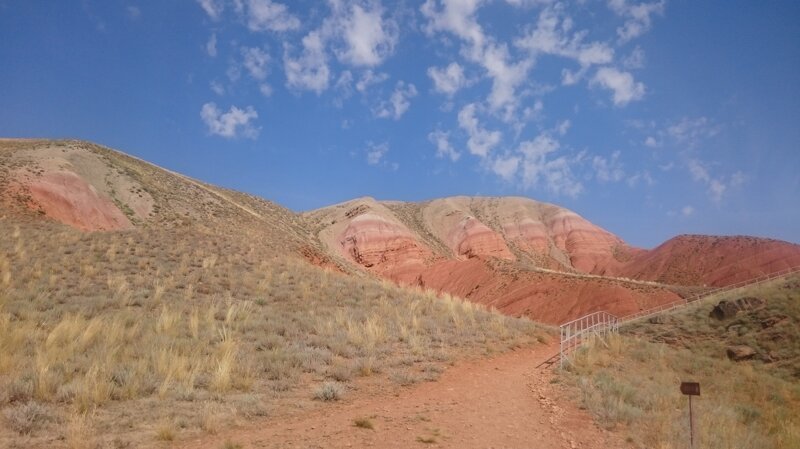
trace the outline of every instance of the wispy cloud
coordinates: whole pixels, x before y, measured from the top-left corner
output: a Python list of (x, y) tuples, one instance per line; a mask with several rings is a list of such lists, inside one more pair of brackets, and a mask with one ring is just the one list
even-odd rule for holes
[(459, 125), (468, 135), (467, 146), (471, 154), (482, 157), (486, 157), (492, 149), (500, 143), (502, 135), (499, 131), (490, 131), (482, 127), (476, 115), (477, 107), (476, 103), (470, 103), (461, 109), (458, 115), (458, 121)]
[(448, 158), (454, 162), (460, 158), (461, 154), (454, 148), (450, 142), (450, 133), (439, 130), (437, 130), (428, 134), (428, 140), (436, 146), (436, 154), (437, 158)]
[(389, 151), (389, 146), (388, 142), (376, 143), (368, 142), (366, 152), (366, 160), (369, 165), (385, 167), (396, 171), (400, 165), (395, 162), (391, 162), (387, 161), (386, 157)]
[(631, 74), (611, 67), (601, 67), (589, 83), (593, 86), (599, 86), (613, 92), (612, 100), (615, 106), (624, 106), (633, 101), (641, 100), (644, 96), (645, 92), (645, 88), (644, 84), (640, 82), (636, 82)]
[(248, 28), (252, 31), (261, 31), (284, 32), (298, 29), (301, 25), (300, 21), (297, 17), (290, 13), (286, 5), (269, 0), (236, 0), (234, 3), (238, 13), (245, 13)]
[(208, 40), (206, 44), (206, 50), (207, 54), (211, 57), (216, 57), (218, 53), (217, 46), (217, 37), (216, 33), (212, 33)]
[(651, 2), (632, 3), (627, 0), (608, 0), (608, 7), (616, 14), (627, 19), (625, 23), (617, 29), (617, 33), (620, 43), (625, 43), (647, 32), (651, 27), (653, 15), (659, 15), (663, 14), (666, 1), (662, 0)]
[(391, 118), (398, 121), (410, 107), (410, 99), (418, 95), (416, 87), (412, 84), (407, 84), (402, 81), (398, 81), (392, 94), (389, 101), (382, 103), (375, 112), (375, 115), (381, 118)]
[(251, 122), (258, 118), (258, 114), (252, 106), (241, 109), (235, 106), (231, 106), (228, 112), (222, 112), (214, 102), (203, 104), (200, 115), (210, 134), (228, 138), (246, 137), (247, 138), (256, 139), (259, 132), (259, 128), (255, 127)]
[(352, 4), (349, 9), (349, 13), (344, 14), (338, 19), (338, 23), (335, 27), (340, 33), (343, 44), (336, 52), (338, 58), (343, 62), (356, 66), (374, 67), (381, 64), (393, 51), (398, 38), (398, 26), (393, 20), (385, 18), (383, 9), (380, 3), (373, 3), (368, 5)]
[(315, 91), (318, 95), (329, 87), (330, 69), (327, 62), (324, 40), (318, 31), (312, 31), (302, 39), (302, 54), (298, 57), (291, 57), (292, 47), (285, 43), (283, 60), (287, 86), (292, 89)]
[(427, 73), (433, 82), (435, 91), (451, 96), (461, 89), (467, 86), (468, 82), (464, 73), (463, 67), (454, 61), (444, 68), (433, 67), (429, 67)]
[(609, 159), (598, 155), (592, 158), (592, 166), (594, 169), (597, 180), (601, 182), (618, 182), (625, 178), (625, 174), (620, 159), (621, 151), (614, 151)]
[(206, 13), (212, 20), (219, 20), (224, 9), (224, 4), (222, 0), (197, 0), (198, 3)]

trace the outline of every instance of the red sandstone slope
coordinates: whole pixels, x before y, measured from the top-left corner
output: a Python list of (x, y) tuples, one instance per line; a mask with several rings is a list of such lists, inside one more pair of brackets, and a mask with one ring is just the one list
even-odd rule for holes
[(777, 240), (742, 236), (732, 236), (728, 237), (695, 235), (682, 235), (669, 240), (656, 248), (638, 255), (618, 271), (621, 276), (670, 284), (724, 286), (788, 268), (800, 266), (800, 245)]
[(524, 198), (486, 198), (452, 197), (422, 203), (378, 202), (369, 197), (303, 214), (330, 251), (344, 256), (345, 262), (398, 282), (422, 286), (464, 297), (514, 315), (525, 315), (540, 321), (558, 323), (593, 311), (605, 310), (622, 315), (680, 299), (668, 284), (690, 286), (725, 285), (800, 264), (800, 246), (778, 241), (740, 237), (678, 237), (652, 250), (633, 248), (618, 237), (564, 208)]

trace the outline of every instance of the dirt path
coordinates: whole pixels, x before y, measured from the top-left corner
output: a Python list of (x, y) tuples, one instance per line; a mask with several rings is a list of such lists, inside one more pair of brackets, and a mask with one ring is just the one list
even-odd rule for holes
[[(409, 387), (390, 397), (355, 398), (348, 402), (325, 406), (298, 416), (278, 417), (257, 423), (252, 428), (238, 429), (209, 438), (181, 442), (176, 447), (193, 448), (221, 448), (226, 441), (240, 444), (245, 448), (359, 448), (363, 447), (390, 448), (436, 447), (441, 448), (532, 448), (540, 449), (561, 448), (627, 448), (620, 436), (598, 428), (589, 415), (564, 398), (561, 386), (550, 382), (553, 376), (551, 369), (537, 366), (558, 351), (556, 346), (550, 345), (520, 350), (493, 358), (460, 363), (446, 371), (439, 381)], [(373, 430), (356, 427), (354, 421), (366, 417), (374, 426)]]

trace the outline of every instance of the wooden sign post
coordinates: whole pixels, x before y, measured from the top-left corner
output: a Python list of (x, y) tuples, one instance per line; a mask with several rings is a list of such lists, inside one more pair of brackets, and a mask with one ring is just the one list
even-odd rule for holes
[(689, 410), (690, 432), (690, 447), (694, 449), (694, 434), (693, 425), (692, 402), (692, 396), (696, 395), (699, 396), (700, 394), (700, 388), (699, 383), (695, 382), (682, 382), (680, 386), (680, 390), (682, 394), (689, 396)]

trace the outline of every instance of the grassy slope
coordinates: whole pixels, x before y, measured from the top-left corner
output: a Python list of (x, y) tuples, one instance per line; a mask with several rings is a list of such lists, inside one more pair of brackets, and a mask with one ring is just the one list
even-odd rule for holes
[[(800, 357), (800, 279), (796, 278), (787, 281), (722, 295), (668, 315), (664, 323), (639, 322), (624, 328), (620, 337), (580, 352), (562, 379), (576, 387), (584, 404), (607, 427), (623, 426), (636, 446), (644, 448), (683, 448), (688, 446), (687, 399), (677, 391), (681, 381), (700, 381), (702, 395), (694, 401), (699, 444), (695, 447), (735, 449), (800, 448)], [(768, 300), (765, 308), (741, 313), (723, 323), (709, 317), (709, 312), (721, 299), (735, 299), (744, 296), (755, 296)], [(732, 362), (726, 357), (726, 348), (735, 344), (748, 344), (760, 354), (752, 361)], [(788, 320), (766, 329), (761, 325), (766, 317), (787, 316)]]
[[(315, 396), (325, 398), (372, 386), (404, 385), (434, 378), (455, 358), (485, 354), (535, 342), (548, 332), (528, 321), (508, 318), (446, 296), (440, 299), (428, 292), (405, 289), (365, 276), (358, 278), (320, 269), (293, 255), (306, 245), (317, 246), (294, 214), (269, 202), (208, 186), (202, 187), (157, 168), (103, 148), (80, 142), (59, 142), (97, 154), (116, 171), (136, 181), (154, 198), (157, 208), (153, 215), (131, 231), (84, 233), (21, 213), (0, 214), (0, 320), (0, 447), (75, 447), (147, 445), (197, 432), (214, 432), (217, 428), (261, 416), (311, 407)], [(5, 168), (14, 167), (14, 163), (13, 152), (2, 153)]]

